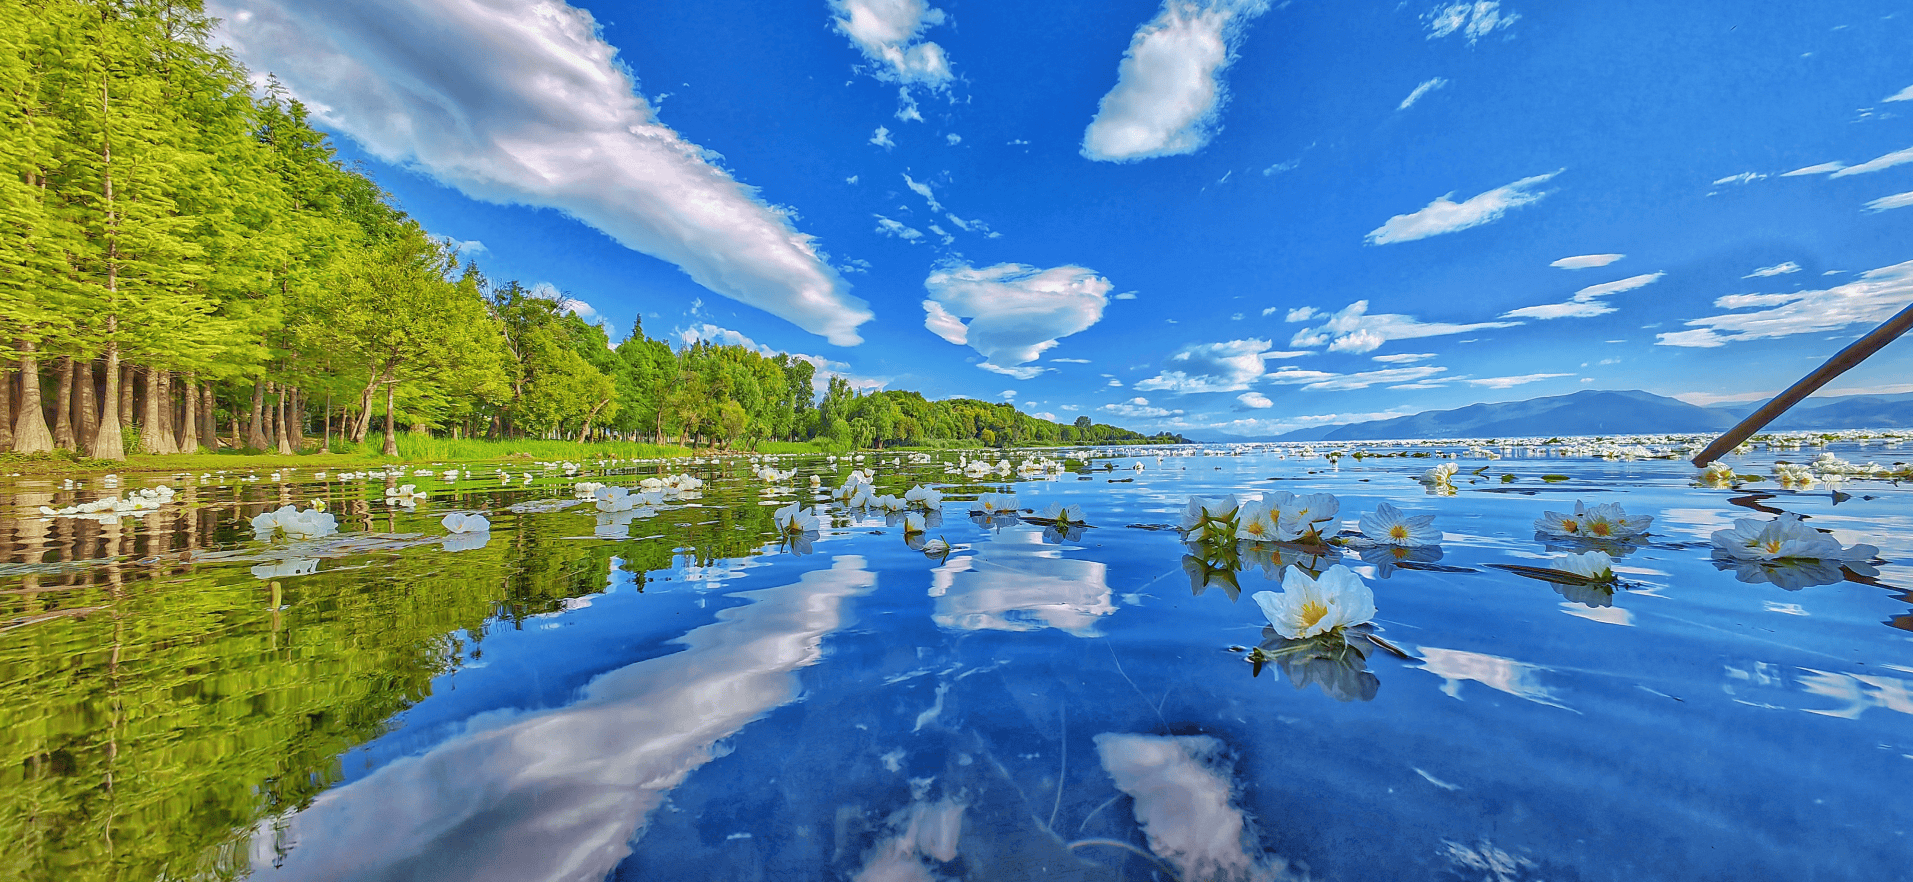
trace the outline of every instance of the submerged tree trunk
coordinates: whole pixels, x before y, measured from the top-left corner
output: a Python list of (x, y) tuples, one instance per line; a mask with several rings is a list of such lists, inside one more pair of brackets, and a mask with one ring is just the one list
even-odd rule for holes
[(53, 451), (53, 439), (44, 418), (35, 342), (22, 340), (19, 345), (19, 369), (21, 376), (21, 397), (13, 431), (13, 451), (20, 453), (44, 453)]
[(267, 448), (269, 441), (265, 434), (262, 423), (264, 415), (265, 380), (255, 380), (252, 397), (250, 422), (248, 426), (245, 446), (249, 449), (262, 450)]
[(96, 458), (114, 460), (125, 460), (123, 428), (125, 421), (122, 416), (126, 411), (128, 403), (119, 381), (122, 372), (117, 342), (113, 335), (117, 329), (117, 317), (107, 316), (108, 339), (104, 356), (104, 397), (100, 410), (100, 421), (92, 439), (90, 455)]
[(181, 385), (181, 405), (179, 411), (177, 442), (178, 450), (183, 453), (193, 453), (199, 446), (199, 395), (196, 383), (197, 375), (195, 371), (188, 371), (183, 375)]
[(394, 404), (394, 383), (386, 383), (385, 437), (382, 454), (389, 457), (396, 457), (398, 453), (396, 442)]
[(53, 432), (55, 446), (60, 449), (76, 449), (77, 438), (72, 417), (73, 404), (74, 366), (71, 356), (62, 356), (58, 361), (56, 393), (54, 403), (55, 421)]
[(280, 384), (277, 390), (274, 419), (277, 450), (281, 455), (290, 455), (295, 451), (290, 439), (291, 434), (288, 424), (287, 389), (286, 385)]
[(142, 452), (154, 454), (166, 454), (178, 452), (170, 435), (162, 429), (161, 418), (168, 373), (156, 367), (149, 367), (145, 369), (145, 393), (142, 400), (142, 425), (139, 445)]
[(93, 361), (89, 360), (76, 361), (74, 411), (78, 446), (91, 457), (99, 424), (99, 399)]

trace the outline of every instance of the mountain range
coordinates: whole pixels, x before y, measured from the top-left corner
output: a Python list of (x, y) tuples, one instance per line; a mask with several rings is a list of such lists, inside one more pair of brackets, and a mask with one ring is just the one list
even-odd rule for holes
[[(1709, 432), (1724, 431), (1764, 404), (1764, 400), (1725, 407), (1704, 407), (1638, 390), (1584, 390), (1570, 394), (1499, 403), (1477, 404), (1449, 410), (1430, 411), (1396, 418), (1298, 430), (1273, 439), (1283, 441), (1334, 441)], [(1793, 430), (1913, 427), (1913, 393), (1881, 395), (1849, 395), (1806, 399), (1765, 428), (1769, 430)]]

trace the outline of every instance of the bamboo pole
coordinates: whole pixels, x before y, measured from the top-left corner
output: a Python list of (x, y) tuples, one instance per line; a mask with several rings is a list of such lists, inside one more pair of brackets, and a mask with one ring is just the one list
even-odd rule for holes
[(1859, 364), (1878, 350), (1913, 328), (1913, 304), (1909, 306), (1838, 353), (1813, 372), (1797, 382), (1719, 437), (1692, 460), (1694, 465), (1704, 467), (1737, 446), (1793, 406), (1835, 378)]

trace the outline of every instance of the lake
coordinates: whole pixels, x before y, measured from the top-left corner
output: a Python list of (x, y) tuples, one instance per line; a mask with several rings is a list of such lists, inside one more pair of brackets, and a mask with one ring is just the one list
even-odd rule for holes
[[(1890, 880), (1913, 878), (1907, 797), (1913, 753), (1913, 492), (1883, 476), (1789, 490), (1773, 481), (1775, 462), (1808, 463), (1823, 454), (1904, 471), (1899, 441), (1849, 435), (1795, 449), (1759, 447), (1726, 462), (1765, 481), (1708, 488), (1669, 439), (1557, 444), (1256, 445), (1038, 452), (1059, 465), (1018, 471), (1031, 452), (973, 452), (992, 468), (962, 473), (957, 453), (775, 458), (795, 476), (767, 481), (745, 457), (648, 463), (492, 464), (447, 478), (444, 464), (373, 476), (283, 471), (80, 483), (0, 477), (0, 877), (16, 879), (565, 880), (617, 879)], [(1333, 493), (1340, 510), (1321, 532), (1350, 545), (1202, 547), (1175, 530), (1191, 497)], [(1284, 652), (1253, 594), (1344, 565), (1374, 593), (1373, 641), (1354, 631), (1334, 653)], [(1832, 565), (1739, 566), (1714, 554), (1714, 532), (1784, 512), (1878, 556)], [(873, 469), (878, 494), (929, 484), (946, 494), (922, 535), (905, 535), (902, 518), (828, 499), (856, 464)], [(1653, 517), (1648, 535), (1628, 543), (1548, 539), (1534, 521), (1579, 502)], [(1410, 550), (1361, 546), (1357, 519), (1383, 503), (1433, 518), (1440, 545)], [(330, 536), (255, 538), (256, 516), (321, 500), (338, 527)], [(606, 513), (577, 484), (632, 488), (686, 472), (703, 486)], [(970, 516), (977, 496), (1014, 492), (1016, 509), (1079, 504), (1089, 527), (1061, 529), (1022, 516)], [(1613, 556), (1613, 584), (1537, 578), (1558, 554), (1599, 548)], [(81, 516), (42, 513), (164, 483), (151, 511)], [(794, 501), (826, 510), (815, 532), (780, 536), (774, 513)], [(442, 518), (483, 512), (489, 531), (449, 535)], [(1441, 462), (1456, 463), (1452, 494), (1416, 479)]]

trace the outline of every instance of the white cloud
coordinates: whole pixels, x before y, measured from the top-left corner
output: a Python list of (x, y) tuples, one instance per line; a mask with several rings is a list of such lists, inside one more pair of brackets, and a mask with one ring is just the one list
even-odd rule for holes
[(1742, 278), (1763, 278), (1793, 273), (1801, 271), (1802, 267), (1792, 261), (1788, 261), (1770, 266), (1757, 268)]
[(1843, 170), (1847, 166), (1841, 161), (1830, 161), (1793, 170), (1782, 174), (1783, 177), (1823, 174)]
[(946, 133), (945, 137), (948, 145), (953, 146), (959, 145), (963, 139), (959, 134), (953, 133)]
[(481, 240), (462, 241), (450, 236), (436, 236), (435, 239), (455, 253), (462, 259), (470, 260), (488, 252), (487, 248)]
[(1271, 176), (1278, 173), (1292, 171), (1299, 167), (1300, 163), (1300, 157), (1292, 160), (1282, 162), (1278, 162), (1262, 170), (1263, 176)]
[(1371, 357), (1375, 361), (1390, 364), (1401, 364), (1430, 359), (1436, 357), (1434, 353), (1398, 353), (1396, 354), (1379, 355)]
[(859, 175), (850, 175), (845, 180), (846, 184), (854, 185), (858, 183), (859, 179)]
[(1136, 397), (1127, 402), (1103, 405), (1100, 409), (1126, 418), (1158, 418), (1179, 415), (1184, 411), (1151, 406), (1146, 398)]
[(1290, 309), (1285, 315), (1284, 321), (1290, 323), (1307, 321), (1321, 314), (1316, 311), (1312, 306), (1304, 306)]
[(1055, 358), (1050, 360), (1053, 363), (1064, 363), (1087, 364), (1092, 360), (1080, 358)]
[(1567, 302), (1518, 308), (1503, 314), (1504, 318), (1530, 318), (1544, 320), (1563, 318), (1586, 318), (1614, 312), (1616, 308), (1599, 299), (1608, 295), (1636, 289), (1654, 283), (1664, 276), (1665, 271), (1634, 276), (1616, 281), (1589, 286), (1579, 290)]
[(884, 235), (914, 242), (924, 239), (923, 233), (900, 222), (880, 215), (873, 215), (877, 220), (875, 231)]
[(1006, 400), (1011, 400), (1015, 398), (1017, 394), (1017, 390), (1013, 389), (1009, 389), (999, 393), (1000, 397)]
[(1267, 375), (1264, 382), (1287, 385), (1301, 385), (1304, 391), (1346, 391), (1367, 388), (1371, 385), (1415, 382), (1447, 371), (1446, 367), (1423, 365), (1414, 367), (1392, 368), (1348, 374), (1337, 374), (1328, 372), (1284, 369)]
[(1560, 174), (1559, 170), (1551, 173), (1529, 177), (1476, 195), (1460, 203), (1452, 201), (1453, 192), (1436, 199), (1419, 211), (1393, 217), (1365, 237), (1369, 244), (1385, 244), (1410, 241), (1461, 230), (1495, 221), (1509, 210), (1537, 202), (1553, 191), (1530, 192), (1530, 188), (1545, 182)]
[(794, 229), (787, 210), (767, 204), (717, 163), (717, 157), (660, 123), (588, 13), (560, 2), (503, 5), (472, 0), (340, 0), (327, 3), (213, 0), (206, 10), (223, 21), (215, 36), (255, 71), (272, 73), (315, 112), (317, 123), (350, 136), (372, 156), (425, 173), (477, 200), (555, 208), (605, 233), (627, 247), (670, 261), (713, 292), (771, 313), (841, 346), (861, 342), (856, 328), (873, 316), (818, 252), (812, 238)]
[(1080, 153), (1091, 160), (1121, 162), (1195, 152), (1205, 145), (1217, 129), (1217, 117), (1228, 95), (1221, 75), (1231, 62), (1244, 25), (1270, 8), (1267, 0), (1166, 0), (1157, 16), (1137, 30), (1119, 66), (1117, 83), (1100, 101), (1097, 113), (1085, 131)]
[(1913, 84), (1896, 93), (1881, 100), (1885, 102), (1913, 101)]
[[(1297, 331), (1291, 340), (1291, 345), (1300, 348), (1328, 347), (1332, 351), (1360, 354), (1374, 350), (1390, 340), (1409, 339), (1464, 333), (1475, 330), (1516, 326), (1519, 322), (1490, 322), (1463, 324), (1425, 323), (1410, 316), (1397, 314), (1367, 314), (1368, 302), (1363, 300), (1349, 305), (1339, 312), (1325, 315), (1326, 320), (1320, 324)], [(1326, 314), (1313, 312), (1312, 317), (1321, 318)]]
[(1767, 178), (1765, 173), (1745, 172), (1713, 180), (1713, 185), (1718, 186), (1732, 184), (1738, 184), (1743, 185)]
[(1467, 384), (1497, 389), (1503, 389), (1549, 379), (1573, 376), (1567, 373), (1535, 373), (1526, 375), (1470, 379), (1464, 379)]
[[(1905, 307), (1913, 297), (1913, 261), (1909, 261), (1868, 271), (1857, 280), (1830, 289), (1774, 295), (1753, 302), (1759, 305), (1778, 304), (1756, 312), (1723, 314), (1686, 321), (1694, 330), (1659, 333), (1658, 345), (1711, 348), (1732, 342), (1838, 330), (1857, 323), (1879, 323)], [(1746, 302), (1753, 295), (1740, 295), (1738, 302)]]
[(1264, 375), (1266, 360), (1300, 357), (1309, 353), (1301, 351), (1271, 351), (1271, 341), (1258, 338), (1192, 345), (1183, 349), (1165, 361), (1163, 371), (1156, 376), (1137, 382), (1136, 388), (1142, 390), (1163, 390), (1182, 394), (1204, 392), (1241, 392)]
[(1420, 83), (1399, 105), (1397, 110), (1406, 110), (1417, 102), (1428, 93), (1446, 86), (1449, 81), (1440, 77), (1435, 77)]
[(1280, 310), (1280, 307), (1270, 306), (1272, 307), (1267, 307), (1261, 310), (1260, 316), (1267, 317)]
[(934, 196), (934, 192), (929, 185), (912, 179), (908, 172), (902, 175), (908, 189), (916, 193), (925, 199), (930, 209), (934, 212), (943, 212), (943, 207)]
[(1550, 266), (1560, 268), (1572, 270), (1603, 267), (1624, 258), (1624, 254), (1589, 254), (1562, 258), (1550, 263)]
[(1133, 300), (1137, 299), (1138, 293), (1134, 291), (1129, 291), (1114, 295), (1112, 299), (1117, 300)]
[(1254, 409), (1265, 409), (1273, 406), (1273, 401), (1267, 396), (1258, 392), (1247, 392), (1237, 396), (1237, 400), (1243, 407)]
[(1866, 203), (1865, 210), (1871, 213), (1913, 205), (1913, 191), (1909, 191), (1879, 198)]
[(936, 42), (920, 40), (925, 30), (946, 20), (945, 14), (920, 0), (831, 0), (834, 28), (849, 39), (877, 68), (872, 72), (879, 80), (941, 88), (951, 81), (953, 74), (944, 51)]
[(1878, 171), (1908, 163), (1913, 163), (1913, 146), (1901, 150), (1886, 154), (1863, 163), (1834, 171), (1830, 177), (1837, 178)]
[(888, 150), (895, 146), (895, 142), (890, 131), (885, 127), (880, 125), (875, 130), (868, 143), (878, 146)]
[(987, 359), (978, 367), (1027, 379), (1044, 370), (1029, 364), (1064, 337), (1087, 329), (1101, 319), (1112, 283), (1088, 268), (1068, 265), (1042, 270), (1030, 265), (1005, 263), (979, 269), (955, 263), (933, 271), (924, 281), (931, 297), (923, 302), (926, 327), (947, 341), (971, 347)]
[(1502, 14), (1498, 0), (1478, 0), (1471, 3), (1465, 2), (1436, 7), (1421, 17), (1428, 28), (1430, 40), (1446, 37), (1457, 32), (1463, 34), (1467, 43), (1472, 45), (1479, 39), (1497, 30), (1511, 26), (1520, 19), (1520, 14), (1511, 12)]
[(567, 298), (563, 302), (563, 310), (569, 312), (587, 320), (598, 315), (597, 310), (585, 301)]
[(905, 122), (915, 121), (919, 122), (923, 121), (917, 101), (906, 86), (900, 86), (898, 90), (899, 105), (895, 115), (898, 120)]
[(1790, 293), (1757, 294), (1744, 294), (1726, 295), (1718, 298), (1713, 302), (1716, 307), (1724, 309), (1740, 309), (1752, 307), (1762, 307), (1780, 305), (1799, 299), (1799, 295)]

